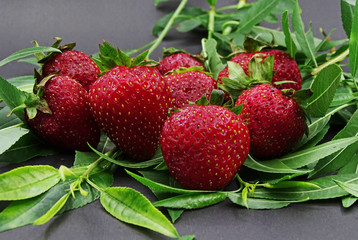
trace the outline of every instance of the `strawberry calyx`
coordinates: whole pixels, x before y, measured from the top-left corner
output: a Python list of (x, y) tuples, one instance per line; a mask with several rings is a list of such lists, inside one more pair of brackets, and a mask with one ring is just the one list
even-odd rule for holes
[(124, 66), (129, 67), (138, 66), (157, 65), (158, 63), (154, 61), (150, 60), (146, 60), (149, 51), (145, 51), (134, 58), (132, 58), (118, 48), (116, 48), (107, 42), (103, 40), (103, 44), (99, 44), (100, 51), (99, 56), (99, 62), (102, 69), (102, 72), (107, 72), (117, 66)]
[[(62, 43), (62, 38), (56, 37), (55, 38), (56, 41), (51, 45), (51, 47), (59, 49), (62, 53), (63, 52), (67, 50), (72, 50), (76, 45), (76, 43), (75, 42), (66, 44), (64, 45), (60, 45), (61, 41)], [(53, 52), (46, 54), (42, 53), (38, 53), (34, 54), (36, 59), (37, 59), (38, 63), (43, 64), (47, 61), (52, 58), (56, 55), (60, 53), (57, 52)], [(39, 46), (38, 42), (37, 41), (33, 41), (33, 45), (34, 47)]]

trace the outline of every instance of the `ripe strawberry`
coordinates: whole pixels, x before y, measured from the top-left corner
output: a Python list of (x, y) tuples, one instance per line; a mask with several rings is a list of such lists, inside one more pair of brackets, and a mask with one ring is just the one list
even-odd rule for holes
[(196, 66), (203, 67), (204, 69), (204, 64), (200, 61), (189, 54), (184, 52), (176, 52), (172, 54), (169, 54), (163, 58), (160, 62), (158, 66), (157, 66), (161, 74), (166, 74), (166, 73), (176, 69), (183, 68), (187, 68)]
[(239, 115), (247, 125), (249, 129), (251, 142), (250, 147), (250, 152), (256, 157), (265, 159), (279, 157), (291, 151), (301, 139), (305, 132), (306, 126), (304, 115), (298, 103), (292, 98), (285, 96), (276, 88), (271, 85), (266, 84), (262, 84), (244, 91), (239, 97), (236, 103), (237, 106), (243, 104), (243, 110)]
[(247, 127), (241, 119), (237, 115), (225, 108), (214, 105), (191, 105), (172, 115), (167, 119), (163, 127), (161, 137), (161, 148), (164, 159), (173, 177), (184, 187), (188, 189), (193, 189), (214, 190), (223, 188), (230, 183), (248, 155), (250, 139)]
[(43, 77), (44, 77), (50, 74), (59, 72), (61, 75), (65, 75), (70, 77), (74, 79), (80, 83), (88, 90), (90, 85), (98, 78), (98, 74), (100, 73), (100, 69), (96, 63), (88, 56), (85, 53), (73, 50), (67, 50), (55, 55), (46, 61), (42, 67), (42, 73)]
[[(114, 55), (117, 52), (120, 56), (129, 65), (113, 67), (110, 71), (98, 78), (96, 82), (92, 85), (89, 91), (89, 102), (93, 114), (99, 126), (114, 143), (125, 153), (136, 160), (143, 160), (150, 159), (155, 153), (159, 145), (160, 132), (163, 124), (167, 116), (170, 105), (169, 90), (163, 80), (162, 76), (156, 67), (131, 65), (140, 62), (137, 58), (133, 60), (123, 54), (119, 49), (115, 49), (104, 41), (104, 45), (100, 47), (104, 53), (112, 50)], [(110, 63), (114, 62), (104, 55), (101, 55), (102, 59)]]
[[(37, 106), (39, 110), (29, 107), (27, 110), (26, 119), (29, 126), (35, 133), (43, 139), (53, 145), (64, 149), (85, 151), (90, 150), (87, 143), (94, 147), (98, 144), (100, 136), (100, 132), (93, 118), (87, 103), (87, 95), (86, 91), (81, 84), (67, 76), (55, 75), (48, 80), (41, 91), (43, 91), (43, 99), (47, 103), (42, 102)], [(36, 116), (31, 116), (34, 111), (36, 112)]]
[[(287, 53), (279, 50), (269, 50), (265, 51), (261, 51), (252, 53), (240, 53), (234, 56), (230, 61), (234, 62), (239, 64), (247, 75), (249, 75), (249, 64), (250, 60), (255, 54), (259, 54), (259, 56), (264, 58), (263, 60), (272, 55), (274, 56), (274, 64), (273, 69), (276, 73), (272, 76), (272, 83), (277, 83), (281, 81), (292, 81), (295, 83), (287, 83), (279, 84), (275, 85), (276, 88), (281, 89), (287, 89), (291, 88), (297, 91), (301, 89), (302, 85), (302, 79), (299, 68), (298, 68), (297, 64), (294, 59), (290, 57)], [(226, 66), (219, 74), (218, 78), (218, 82), (222, 83), (222, 77), (228, 77), (228, 66)], [(270, 78), (266, 80), (271, 80)]]
[(164, 76), (164, 80), (170, 89), (171, 95), (172, 100), (173, 98), (173, 107), (180, 108), (189, 104), (189, 101), (194, 102), (201, 98), (205, 93), (208, 100), (210, 97), (210, 95), (213, 89), (215, 89), (217, 84), (215, 80), (204, 72), (196, 70), (190, 70), (190, 68), (184, 71), (180, 70), (172, 72)]

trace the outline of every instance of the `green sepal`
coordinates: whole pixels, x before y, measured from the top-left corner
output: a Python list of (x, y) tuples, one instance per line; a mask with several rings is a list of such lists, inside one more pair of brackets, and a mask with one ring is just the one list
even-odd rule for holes
[(213, 90), (211, 93), (209, 102), (211, 106), (212, 105), (222, 106), (224, 102), (225, 98), (225, 94), (222, 90), (218, 89), (213, 89)]
[(230, 111), (236, 114), (237, 115), (238, 115), (242, 112), (243, 108), (243, 104), (239, 104), (241, 105), (235, 106), (234, 107), (230, 109)]
[[(51, 47), (59, 49), (62, 52), (68, 50), (73, 50), (76, 45), (76, 43), (75, 42), (66, 44), (64, 45), (60, 45), (60, 44), (62, 41), (62, 39), (58, 37), (55, 37), (55, 43), (52, 44)], [(42, 63), (44, 63), (59, 53), (55, 52), (52, 52), (46, 55), (35, 55), (36, 59), (37, 57), (38, 63), (44, 64)], [(33, 45), (36, 46), (39, 44), (35, 41), (33, 41)]]
[(273, 69), (274, 61), (274, 56), (272, 55), (269, 56), (263, 60), (261, 57), (261, 54), (256, 54), (250, 59), (248, 67), (249, 73), (249, 78), (256, 81), (264, 83), (268, 83), (271, 84), (272, 82), (272, 78), (275, 73)]
[(302, 89), (298, 91), (295, 91), (293, 95), (292, 94), (292, 98), (302, 106), (303, 106), (308, 103), (309, 98), (313, 95), (313, 91), (310, 89)]
[(209, 102), (206, 96), (206, 94), (203, 94), (201, 98), (199, 99), (194, 103), (191, 104), (193, 105), (209, 105)]
[(272, 39), (271, 43), (268, 43), (252, 37), (250, 36), (246, 36), (246, 37), (243, 44), (244, 50), (244, 52), (249, 53), (253, 53), (261, 51), (267, 48), (271, 49), (278, 46), (277, 42), (276, 42), (274, 37), (272, 34)]

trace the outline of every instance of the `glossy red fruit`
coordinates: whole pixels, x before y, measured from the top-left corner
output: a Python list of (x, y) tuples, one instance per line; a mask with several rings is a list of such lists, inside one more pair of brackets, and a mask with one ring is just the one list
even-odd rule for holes
[(164, 124), (161, 136), (161, 148), (164, 159), (173, 177), (184, 187), (188, 189), (193, 189), (214, 190), (221, 189), (230, 183), (248, 155), (250, 139), (247, 127), (244, 123), (238, 116), (227, 109), (216, 105), (191, 105), (176, 113), (170, 116)]
[(167, 116), (170, 105), (169, 92), (159, 72), (155, 67), (143, 66), (125, 67), (127, 66), (117, 66), (98, 79), (91, 87), (89, 91), (89, 103), (97, 123), (110, 139), (125, 153), (136, 160), (143, 160), (150, 159), (155, 153), (158, 147), (161, 128)]
[(98, 74), (100, 74), (100, 69), (96, 63), (88, 56), (84, 53), (78, 51), (72, 50), (68, 50), (56, 55), (45, 62), (42, 68), (42, 73), (43, 77), (44, 77), (52, 73), (58, 73), (62, 75), (66, 75), (74, 79), (80, 83), (88, 90), (89, 86), (98, 78)]
[(187, 53), (178, 52), (167, 56), (162, 59), (157, 67), (161, 74), (165, 74), (170, 71), (181, 68), (187, 68), (196, 66), (203, 67), (204, 69), (204, 64), (200, 61), (196, 59), (189, 54)]
[(305, 132), (306, 126), (304, 115), (298, 103), (293, 99), (284, 95), (276, 88), (270, 85), (262, 84), (248, 90), (245, 90), (239, 97), (236, 103), (237, 106), (243, 103), (243, 110), (239, 115), (247, 125), (249, 129), (251, 141), (250, 148), (250, 152), (256, 157), (264, 159), (279, 157), (291, 151), (299, 142)]
[(209, 76), (205, 73), (200, 71), (186, 71), (184, 72), (173, 72), (168, 74), (164, 76), (164, 80), (170, 89), (171, 95), (172, 100), (173, 98), (173, 108), (181, 108), (189, 104), (189, 101), (194, 102), (201, 98), (205, 94), (209, 100), (212, 90), (216, 88), (217, 83), (213, 78)]
[[(247, 75), (249, 75), (249, 71), (248, 67), (250, 60), (255, 54), (259, 54), (264, 59), (271, 55), (275, 56), (274, 57), (274, 63), (273, 70), (277, 73), (273, 74), (272, 83), (276, 83), (282, 81), (292, 81), (295, 83), (286, 83), (275, 85), (274, 86), (279, 89), (287, 89), (291, 88), (297, 91), (301, 89), (302, 85), (302, 77), (299, 69), (295, 60), (288, 54), (282, 51), (278, 50), (266, 50), (268, 51), (263, 51), (252, 53), (240, 53), (234, 56), (230, 61), (232, 61), (239, 64)], [(228, 67), (226, 66), (219, 74), (218, 78), (218, 82), (222, 83), (222, 77), (228, 77)]]
[(28, 115), (26, 115), (27, 122), (31, 129), (33, 129), (35, 133), (47, 142), (57, 147), (72, 150), (89, 151), (88, 142), (91, 146), (96, 147), (99, 141), (100, 135), (100, 131), (93, 118), (87, 103), (87, 95), (86, 91), (81, 84), (67, 76), (56, 75), (51, 78), (45, 84), (43, 98), (47, 103), (52, 113), (45, 113), (38, 110), (35, 118), (29, 119)]

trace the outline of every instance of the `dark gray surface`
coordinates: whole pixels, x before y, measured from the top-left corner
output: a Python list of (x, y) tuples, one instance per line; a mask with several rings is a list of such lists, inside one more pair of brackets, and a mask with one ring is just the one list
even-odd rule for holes
[[(52, 43), (55, 36), (63, 37), (64, 42), (77, 41), (76, 49), (91, 54), (98, 51), (98, 44), (104, 39), (123, 49), (140, 47), (154, 39), (151, 33), (151, 28), (155, 21), (172, 9), (179, 1), (163, 4), (157, 10), (152, 4), (153, 0), (78, 0), (74, 1), (64, 0), (2, 0), (0, 4), (0, 59), (4, 58), (14, 51), (31, 46), (31, 40), (38, 40), (41, 45), (48, 45)], [(358, 208), (342, 209), (339, 200), (294, 204), (284, 209), (259, 211), (243, 209), (227, 201), (218, 205), (203, 209), (185, 212), (175, 225), (181, 235), (194, 233), (199, 240), (237, 239), (327, 239), (357, 239), (358, 231), (357, 227), (358, 215)], [(107, 214), (98, 201), (79, 209), (62, 214), (43, 226), (27, 226), (0, 234), (0, 239), (56, 240), (63, 239), (169, 239), (154, 232), (122, 223)], [(306, 25), (312, 20), (314, 32), (319, 33), (319, 27), (323, 27), (328, 32), (333, 28), (338, 28), (332, 38), (339, 39), (345, 36), (341, 26), (339, 4), (340, 0), (299, 0)], [(161, 47), (175, 46), (195, 53), (200, 53), (200, 34), (179, 35), (173, 31), (153, 55), (154, 60), (159, 58)], [(32, 73), (32, 66), (22, 63), (14, 63), (0, 68), (0, 75), (6, 78)], [(137, 189), (154, 201), (152, 194), (145, 188), (120, 171), (116, 175), (115, 186), (129, 186)], [(70, 153), (57, 156), (33, 160), (25, 164), (52, 164), (57, 167), (62, 164), (70, 165), (74, 158)], [(1, 163), (0, 174), (20, 165), (9, 165)], [(206, 6), (206, 0), (191, 1), (190, 5)], [(222, 5), (237, 2), (226, 0), (218, 2)], [(6, 206), (7, 202), (0, 202), (0, 211)]]

